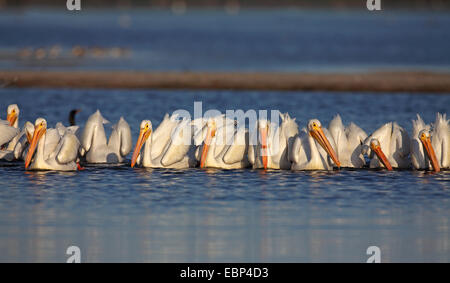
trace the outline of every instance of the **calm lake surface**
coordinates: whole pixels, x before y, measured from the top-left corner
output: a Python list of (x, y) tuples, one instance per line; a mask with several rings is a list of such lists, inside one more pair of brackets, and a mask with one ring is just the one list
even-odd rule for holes
[[(367, 261), (366, 249), (373, 245), (381, 247), (381, 259), (385, 262), (412, 261), (450, 261), (450, 171), (437, 174), (409, 171), (344, 170), (331, 172), (306, 172), (243, 170), (163, 170), (131, 169), (128, 165), (88, 167), (84, 171), (71, 173), (47, 172), (25, 172), (23, 163), (3, 164), (0, 169), (0, 261), (50, 261), (63, 262), (67, 259), (66, 248), (74, 244), (81, 248), (83, 262), (111, 261), (164, 262), (212, 262), (221, 261), (244, 262), (328, 262), (340, 261), (363, 262)], [(21, 109), (21, 126), (27, 120), (33, 121), (40, 116), (45, 117), (51, 127), (58, 121), (67, 121), (67, 114), (73, 108), (82, 108), (77, 120), (81, 126), (98, 107), (107, 119), (114, 123), (123, 115), (130, 124), (135, 142), (141, 119), (151, 119), (155, 126), (161, 121), (164, 114), (181, 108), (193, 111), (194, 101), (203, 101), (203, 111), (210, 109), (277, 109), (296, 118), (302, 128), (310, 118), (318, 118), (326, 126), (335, 113), (340, 113), (345, 123), (354, 121), (369, 133), (385, 122), (395, 120), (409, 130), (416, 113), (421, 113), (425, 121), (434, 121), (435, 111), (449, 112), (450, 96), (442, 95), (294, 92), (173, 91), (0, 89), (3, 110), (9, 103), (18, 103)]]
[[(69, 12), (63, 3), (60, 9), (46, 10), (41, 9), (11, 10), (0, 10), (0, 69), (52, 69), (134, 70), (219, 71), (347, 71), (392, 68), (450, 71), (450, 13), (438, 12), (398, 12), (386, 10), (379, 12), (368, 12), (363, 1), (361, 10), (349, 11), (272, 10), (244, 10), (234, 16), (219, 10), (188, 10), (186, 14), (176, 15), (169, 12), (131, 9), (115, 10), (86, 9), (79, 12)], [(74, 45), (89, 48), (97, 47), (109, 50), (114, 47), (125, 48), (128, 52), (126, 56), (113, 57), (103, 54), (94, 57), (87, 49), (85, 57), (75, 58), (69, 54)], [(43, 48), (48, 52), (52, 46), (60, 46), (60, 54), (55, 58), (37, 59), (33, 56), (22, 58), (16, 54), (25, 48)]]

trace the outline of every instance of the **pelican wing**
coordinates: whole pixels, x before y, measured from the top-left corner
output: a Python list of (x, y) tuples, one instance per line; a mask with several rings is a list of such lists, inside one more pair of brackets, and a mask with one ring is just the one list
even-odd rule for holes
[(417, 138), (418, 138), (420, 131), (425, 129), (428, 130), (430, 129), (430, 126), (425, 124), (425, 123), (418, 113), (417, 115), (417, 119), (416, 120), (412, 120), (413, 131), (412, 132), (412, 139)]
[(235, 133), (232, 144), (229, 146), (223, 158), (223, 161), (227, 164), (233, 164), (239, 162), (240, 162), (244, 159), (248, 152), (248, 132), (244, 127), (240, 127), (236, 133)]
[(394, 122), (393, 125), (392, 139), (391, 144), (395, 146), (395, 147), (391, 153), (398, 152), (400, 156), (404, 158), (408, 156), (410, 152), (410, 139), (408, 134), (406, 130), (398, 125), (398, 124)]
[(347, 136), (345, 132), (345, 128), (342, 122), (342, 120), (339, 114), (337, 114), (329, 124), (328, 129), (328, 130), (333, 138), (338, 149), (337, 152), (339, 157), (343, 152), (348, 143)]
[(66, 133), (61, 139), (58, 149), (56, 157), (56, 160), (61, 164), (66, 164), (68, 163), (76, 160), (78, 152), (80, 145), (80, 143), (76, 136), (72, 133)]
[(388, 153), (389, 145), (391, 139), (392, 129), (392, 122), (388, 122), (376, 130), (365, 139), (363, 143), (363, 147), (365, 152), (366, 153), (370, 156), (373, 156), (372, 152), (370, 148), (370, 141), (374, 138), (378, 139), (380, 143), (381, 149), (386, 153)]
[(129, 125), (122, 116), (119, 121), (116, 125), (117, 125), (117, 129), (121, 134), (120, 139), (121, 137), (121, 143), (120, 152), (122, 156), (125, 156), (131, 152), (132, 148), (132, 139), (131, 130)]
[(61, 137), (59, 134), (58, 130), (54, 129), (47, 129), (45, 137), (44, 152), (44, 159), (46, 159), (53, 153), (54, 153), (59, 143), (60, 143)]
[(433, 129), (432, 136), (432, 145), (435, 150), (436, 157), (440, 162), (440, 166), (443, 168), (450, 168), (450, 121), (446, 119), (446, 114), (437, 113), (436, 118)]
[(311, 153), (307, 150), (310, 146), (309, 145), (308, 138), (309, 134), (305, 128), (304, 127), (294, 139), (294, 141), (292, 145), (292, 149), (289, 152), (289, 157), (290, 161), (296, 164), (303, 164), (307, 162), (310, 158)]
[(163, 121), (161, 123), (151, 135), (152, 141), (151, 153), (152, 159), (161, 156), (164, 152), (167, 147), (168, 143), (170, 143), (170, 140), (175, 128), (180, 122), (170, 118), (168, 114), (166, 114)]
[(185, 119), (176, 128), (169, 142), (169, 145), (163, 156), (161, 160), (161, 164), (166, 167), (174, 164), (183, 160), (187, 154), (191, 147), (191, 138), (192, 140), (190, 120)]
[(95, 146), (103, 146), (107, 144), (106, 136), (103, 124), (109, 123), (101, 114), (98, 109), (94, 114), (91, 115), (85, 125), (80, 141), (83, 147), (87, 151), (89, 151), (93, 145), (94, 139), (95, 135)]
[(322, 129), (324, 133), (324, 134), (329, 141), (330, 144), (335, 152), (337, 152), (337, 148), (335, 140), (334, 140), (332, 135), (331, 134), (328, 130), (329, 129), (323, 128)]
[(79, 126), (76, 125), (74, 126), (65, 127), (61, 122), (58, 122), (55, 127), (62, 138), (66, 132), (70, 132), (76, 135), (78, 135), (77, 134), (79, 130)]
[(9, 126), (9, 124), (7, 121), (1, 120), (0, 121), (0, 145), (3, 145), (7, 143), (12, 140), (15, 136), (19, 134), (19, 130), (16, 128)]
[[(232, 146), (232, 144), (234, 140), (235, 130), (234, 121), (233, 124), (229, 123), (224, 124), (224, 126), (219, 127), (216, 131), (215, 137), (211, 141), (215, 143), (214, 150), (214, 157), (217, 158), (223, 157), (228, 149), (231, 144)], [(226, 122), (224, 118), (220, 123)]]
[(55, 128), (58, 132), (60, 135), (61, 136), (63, 136), (64, 135), (66, 131), (66, 127), (60, 122), (58, 122), (55, 126)]

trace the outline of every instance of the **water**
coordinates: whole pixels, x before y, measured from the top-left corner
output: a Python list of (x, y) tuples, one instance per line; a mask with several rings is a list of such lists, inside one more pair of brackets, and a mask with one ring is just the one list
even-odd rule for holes
[[(315, 72), (369, 70), (386, 68), (393, 69), (420, 69), (450, 71), (450, 30), (450, 18), (447, 12), (395, 12), (387, 10), (380, 12), (369, 12), (363, 3), (360, 10), (349, 11), (270, 10), (242, 11), (237, 15), (229, 15), (221, 11), (208, 10), (204, 11), (189, 10), (185, 15), (174, 15), (169, 12), (142, 10), (104, 10), (86, 9), (78, 13), (66, 11), (64, 6), (55, 10), (29, 9), (16, 11), (0, 10), (0, 69), (52, 69), (138, 70), (253, 71), (311, 71)], [(70, 50), (75, 45), (106, 48), (119, 47), (128, 48), (130, 55), (119, 58), (103, 57), (86, 57), (78, 59), (69, 56)], [(42, 47), (49, 48), (57, 44), (64, 50), (59, 59), (36, 60), (16, 59), (16, 51), (26, 47), (38, 48)]]
[[(82, 252), (82, 261), (209, 262), (223, 261), (246, 262), (309, 262), (340, 261), (363, 262), (367, 259), (366, 249), (373, 244), (381, 248), (383, 262), (413, 261), (450, 261), (450, 171), (437, 174), (409, 171), (342, 170), (331, 172), (306, 172), (243, 170), (168, 170), (132, 169), (127, 166), (88, 166), (85, 171), (71, 173), (49, 172), (25, 172), (22, 163), (0, 166), (0, 261), (49, 261), (64, 262), (67, 258), (65, 252), (68, 246), (78, 245)], [(21, 125), (26, 120), (34, 120), (39, 116), (46, 117), (51, 127), (58, 121), (66, 121), (68, 112), (73, 108), (82, 108), (77, 120), (81, 125), (98, 107), (109, 121), (115, 122), (122, 114), (130, 123), (135, 141), (141, 119), (151, 119), (155, 126), (161, 121), (164, 114), (182, 108), (192, 111), (194, 101), (203, 101), (203, 111), (210, 109), (277, 109), (289, 112), (304, 127), (308, 118), (319, 118), (325, 126), (335, 113), (340, 113), (345, 123), (354, 121), (369, 133), (386, 121), (395, 120), (410, 130), (415, 113), (420, 113), (426, 121), (432, 121), (436, 111), (448, 112), (450, 95), (434, 95), (350, 93), (221, 91), (105, 90), (80, 90), (0, 89), (1, 109), (14, 102), (21, 107)]]

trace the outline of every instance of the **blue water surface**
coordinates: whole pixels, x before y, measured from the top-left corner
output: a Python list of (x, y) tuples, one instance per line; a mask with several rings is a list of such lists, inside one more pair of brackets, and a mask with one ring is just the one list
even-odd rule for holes
[[(230, 71), (296, 71), (333, 72), (387, 69), (419, 69), (445, 71), (450, 71), (450, 17), (448, 13), (432, 11), (408, 12), (385, 10), (378, 12), (369, 12), (363, 4), (360, 9), (350, 11), (285, 9), (275, 10), (242, 10), (238, 15), (231, 15), (219, 10), (189, 10), (183, 15), (173, 14), (167, 11), (127, 9), (117, 10), (85, 9), (80, 12), (68, 12), (62, 4), (60, 9), (47, 10), (43, 9), (0, 10), (0, 69), (70, 69), (121, 70)], [(118, 47), (126, 48), (129, 52), (127, 56), (112, 58), (107, 56), (74, 58), (69, 55), (73, 46), (109, 48)], [(62, 48), (62, 54), (56, 59), (20, 59), (15, 54), (24, 48), (49, 48), (56, 45)]]

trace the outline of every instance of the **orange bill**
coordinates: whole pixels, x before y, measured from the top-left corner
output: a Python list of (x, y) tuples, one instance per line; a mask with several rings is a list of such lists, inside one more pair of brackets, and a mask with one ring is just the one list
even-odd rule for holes
[(331, 158), (333, 160), (337, 167), (341, 166), (337, 156), (329, 141), (326, 137), (322, 129), (321, 128), (317, 128), (315, 129), (310, 131), (310, 133), (315, 140), (321, 145)]
[(268, 166), (268, 153), (267, 134), (267, 129), (263, 130), (260, 129), (261, 143), (262, 144), (261, 151), (261, 155), (264, 169), (266, 170)]
[(432, 167), (435, 172), (440, 172), (440, 167), (435, 154), (434, 150), (432, 146), (431, 141), (429, 137), (425, 137), (427, 138), (421, 139), (421, 140), (424, 147), (427, 153), (429, 159), (431, 163)]
[(378, 145), (375, 145), (371, 144), (371, 148), (375, 153), (378, 157), (378, 158), (382, 163), (388, 171), (392, 171), (393, 169), (390, 163), (381, 149), (382, 148)]
[(30, 146), (25, 160), (25, 166), (26, 170), (28, 168), (35, 151), (38, 143), (41, 138), (45, 133), (46, 132), (46, 128), (40, 125), (35, 126), (35, 130), (33, 136), (31, 140)]
[(138, 139), (136, 143), (134, 151), (132, 156), (131, 163), (131, 164), (132, 169), (135, 165), (137, 160), (137, 158), (139, 155), (142, 147), (149, 137), (152, 131), (153, 130), (147, 129), (149, 130), (143, 129), (141, 129), (139, 135)]
[(17, 119), (17, 114), (14, 112), (7, 115), (7, 120), (10, 124), (10, 126), (13, 126)]
[(209, 150), (209, 147), (213, 137), (215, 136), (215, 130), (213, 129), (208, 128), (208, 130), (206, 138), (204, 143), (203, 146), (200, 163), (200, 168), (204, 168), (206, 162), (206, 158)]

